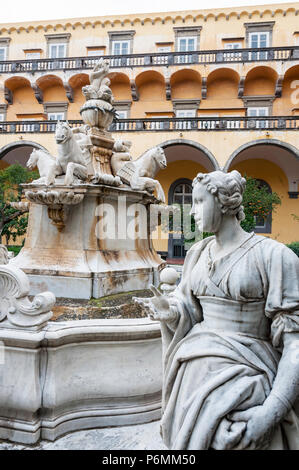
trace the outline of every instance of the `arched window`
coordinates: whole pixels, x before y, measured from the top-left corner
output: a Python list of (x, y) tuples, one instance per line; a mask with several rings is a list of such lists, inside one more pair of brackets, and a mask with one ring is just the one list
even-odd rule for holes
[[(268, 218), (264, 219), (261, 217), (255, 217), (256, 224), (254, 228), (254, 232), (259, 233), (271, 233), (272, 229), (272, 210), (267, 217)], [(258, 184), (260, 188), (265, 187), (269, 193), (272, 193), (272, 190), (269, 184), (265, 181), (261, 179), (255, 179)]]
[[(169, 205), (174, 204), (178, 204), (182, 206), (187, 205), (191, 206), (192, 202), (192, 181), (186, 178), (182, 178), (173, 182), (169, 190), (168, 199)], [(180, 238), (175, 237), (175, 239), (172, 234), (169, 235), (168, 248), (168, 258), (173, 259), (173, 258), (177, 259), (184, 258), (186, 254), (185, 245), (185, 241), (182, 233)]]
[(192, 204), (192, 185), (191, 181), (187, 180), (187, 183), (184, 179), (184, 182), (178, 182), (175, 187), (174, 189), (171, 203), (176, 203), (181, 205), (188, 204)]

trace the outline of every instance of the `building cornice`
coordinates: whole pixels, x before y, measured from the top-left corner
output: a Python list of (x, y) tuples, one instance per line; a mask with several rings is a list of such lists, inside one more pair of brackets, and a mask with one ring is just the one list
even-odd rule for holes
[(29, 33), (33, 31), (37, 32), (41, 30), (45, 32), (51, 31), (52, 32), (70, 29), (95, 27), (109, 28), (113, 27), (118, 28), (140, 25), (144, 26), (150, 24), (164, 24), (169, 23), (190, 26), (194, 23), (210, 21), (215, 21), (237, 19), (244, 22), (248, 20), (259, 21), (264, 18), (267, 20), (273, 18), (277, 15), (284, 16), (288, 14), (299, 15), (298, 2), (291, 3), (233, 7), (227, 8), (183, 11), (160, 12), (125, 15), (114, 15), (99, 17), (94, 17), (63, 19), (57, 19), (42, 21), (9, 23), (4, 23), (0, 24), (0, 34), (24, 33)]

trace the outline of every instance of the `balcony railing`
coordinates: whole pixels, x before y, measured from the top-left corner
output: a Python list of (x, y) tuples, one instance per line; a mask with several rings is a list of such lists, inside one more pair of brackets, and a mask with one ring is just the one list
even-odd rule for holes
[(299, 46), (284, 47), (252, 48), (229, 50), (215, 50), (201, 51), (142, 54), (115, 55), (84, 57), (78, 57), (47, 59), (17, 60), (9, 61), (0, 61), (0, 73), (12, 73), (41, 72), (57, 70), (78, 70), (92, 69), (97, 61), (103, 57), (109, 61), (110, 68), (139, 67), (168, 66), (186, 64), (234, 63), (276, 61), (299, 60)]
[[(263, 117), (207, 117), (193, 118), (133, 119), (121, 119), (111, 125), (109, 129), (112, 132), (148, 132), (197, 131), (239, 131), (262, 130), (280, 131), (295, 130), (299, 130), (299, 116), (267, 116)], [(0, 122), (0, 133), (6, 134), (55, 133), (56, 122), (52, 121), (7, 121), (5, 122)], [(82, 125), (82, 121), (78, 120), (67, 121), (73, 128)]]

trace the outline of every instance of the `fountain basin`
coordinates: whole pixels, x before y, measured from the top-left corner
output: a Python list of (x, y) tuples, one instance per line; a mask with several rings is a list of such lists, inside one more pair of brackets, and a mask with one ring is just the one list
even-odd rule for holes
[(0, 439), (29, 444), (34, 444), (41, 439), (53, 440), (68, 432), (91, 428), (145, 423), (159, 419), (161, 410), (162, 370), (161, 333), (159, 324), (146, 318), (125, 319), (82, 320), (59, 322), (49, 322), (44, 328), (37, 330), (32, 329), (12, 328), (7, 322), (0, 330), (0, 341), (4, 346), (4, 360), (0, 367)]

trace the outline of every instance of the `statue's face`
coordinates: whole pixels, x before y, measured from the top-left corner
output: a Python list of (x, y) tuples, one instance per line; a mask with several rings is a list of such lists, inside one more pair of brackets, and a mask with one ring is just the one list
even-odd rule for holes
[(207, 191), (206, 186), (201, 183), (197, 183), (193, 188), (192, 199), (192, 206), (191, 213), (194, 217), (196, 223), (200, 232), (209, 232), (213, 233), (218, 232), (223, 216), (217, 198)]
[(66, 123), (57, 123), (55, 134), (55, 138), (57, 143), (62, 143), (68, 138), (69, 134), (69, 129)]
[(33, 150), (28, 161), (27, 161), (26, 165), (29, 170), (31, 170), (36, 166), (37, 158), (37, 154), (36, 150)]
[(159, 147), (156, 152), (155, 154), (155, 158), (159, 165), (161, 169), (163, 169), (167, 167), (167, 162), (165, 154), (162, 148)]

